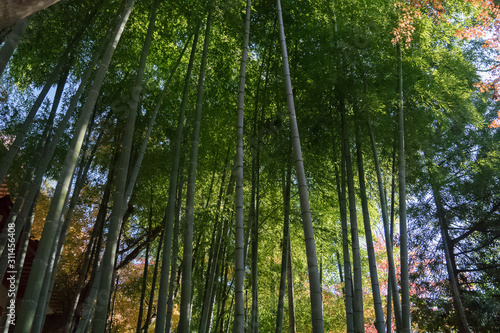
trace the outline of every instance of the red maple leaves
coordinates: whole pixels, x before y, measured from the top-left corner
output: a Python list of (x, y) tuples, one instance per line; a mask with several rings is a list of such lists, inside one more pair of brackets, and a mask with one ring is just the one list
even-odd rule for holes
[(392, 41), (394, 44), (403, 41), (407, 49), (410, 46), (415, 28), (414, 24), (416, 19), (420, 19), (424, 16), (431, 17), (438, 24), (442, 21), (446, 21), (444, 14), (446, 12), (443, 6), (442, 0), (408, 0), (400, 2), (396, 2), (395, 7), (400, 10), (400, 19), (397, 26), (393, 31), (394, 37)]
[[(465, 2), (470, 4), (473, 15), (473, 24), (467, 27), (455, 30), (455, 36), (464, 39), (482, 39), (483, 43), (482, 48), (500, 51), (500, 8), (491, 0), (465, 0)], [(404, 0), (395, 4), (396, 8), (400, 10), (400, 18), (397, 26), (393, 31), (394, 36), (392, 43), (404, 42), (406, 48), (410, 47), (413, 33), (415, 32), (415, 22), (424, 16), (432, 18), (437, 25), (443, 22), (449, 22), (448, 18), (449, 11), (445, 0)], [(489, 71), (490, 75), (482, 81), (474, 84), (480, 93), (487, 92), (491, 92), (491, 98), (496, 101), (500, 101), (500, 65), (490, 65)], [(500, 127), (500, 111), (499, 117), (490, 124), (490, 128), (496, 128)], [(500, 64), (500, 56), (494, 60)]]

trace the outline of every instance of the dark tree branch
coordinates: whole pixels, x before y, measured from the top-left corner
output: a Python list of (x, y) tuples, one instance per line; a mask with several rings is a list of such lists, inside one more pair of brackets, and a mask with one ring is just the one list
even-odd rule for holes
[(18, 21), (26, 17), (50, 6), (60, 1), (58, 0), (34, 0), (30, 1), (8, 0), (2, 0), (0, 7), (0, 29), (8, 28), (13, 25)]
[(500, 201), (498, 201), (492, 208), (485, 217), (466, 232), (460, 236), (451, 240), (450, 241), (454, 244), (455, 244), (466, 238), (474, 232), (476, 231), (485, 230), (490, 225), (488, 224), (493, 224), (497, 221), (487, 221), (487, 218), (492, 214), (497, 211), (500, 207)]
[(160, 226), (156, 227), (151, 233), (147, 235), (146, 239), (141, 243), (135, 247), (135, 249), (131, 252), (124, 258), (122, 260), (116, 267), (115, 270), (118, 270), (124, 267), (128, 264), (140, 254), (142, 250), (144, 250), (148, 243), (153, 241), (160, 233), (162, 228), (161, 224)]

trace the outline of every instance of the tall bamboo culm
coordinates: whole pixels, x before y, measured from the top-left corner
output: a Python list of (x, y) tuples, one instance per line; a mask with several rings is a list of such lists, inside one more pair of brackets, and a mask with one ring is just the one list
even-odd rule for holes
[(24, 319), (19, 325), (16, 325), (16, 332), (22, 333), (31, 331), (33, 321), (45, 273), (57, 228), (64, 206), (64, 202), (83, 141), (90, 117), (94, 108), (108, 67), (133, 6), (135, 0), (129, 0), (128, 6), (126, 7), (119, 23), (116, 27), (112, 38), (107, 47), (86, 102), (75, 127), (74, 135), (72, 140), (61, 171), (53, 198), (50, 205), (45, 224), (29, 278), (28, 285), (19, 313), (19, 317)]
[(243, 200), (243, 142), (244, 120), (244, 102), (246, 69), (248, 58), (248, 49), (250, 29), (251, 0), (247, 0), (245, 28), (244, 39), (242, 51), (242, 58), (240, 68), (240, 78), (238, 94), (238, 109), (237, 132), (237, 149), (235, 162), (236, 166), (236, 175), (235, 202), (236, 214), (235, 237), (235, 290), (234, 325), (233, 329), (235, 333), (243, 333), (245, 324), (244, 289), (244, 268), (245, 256), (244, 245)]
[[(386, 241), (386, 251), (388, 260), (389, 272), (388, 284), (390, 289), (388, 292), (392, 293), (392, 297), (394, 304), (394, 313), (396, 324), (396, 330), (401, 331), (401, 305), (398, 290), (396, 283), (396, 278), (394, 258), (392, 243), (392, 238), (390, 230), (386, 195), (385, 193), (383, 179), (378, 156), (378, 152), (370, 119), (368, 116), (368, 126), (370, 137), (376, 172), (381, 206), (382, 216), (384, 227), (384, 233)], [(391, 330), (389, 321), (390, 317), (388, 315), (387, 326), (387, 331)], [(388, 305), (388, 310), (390, 307), (390, 302)]]
[(359, 179), (360, 195), (365, 232), (366, 243), (369, 265), (370, 276), (375, 314), (375, 326), (378, 333), (385, 333), (384, 316), (380, 291), (376, 260), (373, 242), (367, 195), (366, 194), (366, 186), (363, 161), (363, 154), (361, 144), (362, 141), (360, 131), (358, 126), (356, 126), (356, 147), (358, 171)]
[(211, 23), (212, 11), (212, 7), (209, 3), (210, 8), (207, 20), (202, 58), (198, 86), (195, 116), (193, 128), (193, 133), (188, 175), (186, 199), (186, 209), (184, 235), (183, 268), (181, 290), (180, 318), (178, 328), (178, 333), (190, 333), (191, 314), (192, 262), (193, 264), (193, 238), (194, 208), (196, 175), (200, 132), (202, 112), (202, 108), (208, 51)]
[(284, 75), (286, 88), (287, 102), (289, 113), (291, 133), (291, 137), (295, 158), (297, 179), (299, 191), (301, 211), (306, 249), (310, 288), (312, 323), (313, 333), (321, 333), (324, 331), (322, 298), (322, 291), (318, 268), (312, 220), (309, 203), (308, 191), (302, 157), (299, 134), (297, 124), (290, 74), (288, 60), (288, 56), (285, 38), (281, 6), (280, 0), (277, 0), (277, 11), (279, 26), (280, 39), (282, 51)]
[(155, 325), (155, 333), (161, 333), (165, 332), (165, 328), (167, 307), (167, 302), (169, 283), (169, 274), (172, 245), (172, 236), (175, 217), (175, 203), (177, 195), (177, 186), (181, 148), (183, 133), (185, 111), (187, 107), (190, 84), (190, 79), (194, 61), (198, 39), (198, 27), (196, 31), (194, 38), (184, 86), (183, 95), (177, 125), (174, 144), (172, 148), (172, 162), (169, 187), (169, 191), (165, 217), (165, 229), (163, 241), (163, 245), (162, 264), (160, 278), (159, 294), (157, 306), (157, 317)]
[(402, 333), (409, 333), (411, 330), (409, 283), (408, 250), (407, 224), (406, 217), (406, 196), (405, 173), (405, 153), (404, 128), (403, 86), (402, 55), (401, 45), (398, 42), (397, 47), (397, 58), (398, 80), (398, 122), (399, 144), (399, 206), (400, 228), (400, 234), (401, 246), (400, 250), (401, 270), (401, 296), (402, 300), (401, 304), (402, 312)]
[[(95, 313), (95, 320), (93, 324), (93, 332), (104, 332), (106, 328), (106, 323), (108, 316), (108, 307), (103, 303), (109, 300), (113, 288), (113, 277), (116, 261), (116, 253), (121, 233), (128, 171), (132, 147), (132, 140), (134, 132), (137, 113), (138, 104), (141, 91), (145, 67), (153, 34), (155, 27), (156, 18), (159, 5), (159, 0), (155, 0), (152, 10), (144, 43), (142, 49), (137, 73), (131, 95), (130, 103), (128, 106), (127, 115), (123, 137), (122, 145), (117, 166), (115, 191), (113, 197), (113, 206), (111, 214), (106, 245), (102, 261), (102, 273), (100, 281)], [(132, 7), (135, 0), (132, 0), (130, 4)]]

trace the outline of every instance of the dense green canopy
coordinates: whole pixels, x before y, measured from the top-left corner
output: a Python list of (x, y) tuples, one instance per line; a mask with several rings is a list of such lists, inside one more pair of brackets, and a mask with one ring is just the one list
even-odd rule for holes
[[(207, 332), (247, 329), (252, 332), (286, 331), (369, 332), (421, 330), (425, 331), (492, 332), (500, 329), (500, 177), (500, 133), (489, 125), (497, 116), (498, 102), (485, 87), (496, 80), (498, 9), (491, 1), (447, 1), (285, 0), (281, 3), (288, 58), (284, 58), (276, 1), (256, 0), (250, 4), (248, 59), (242, 66), (247, 1), (66, 0), (35, 13), (27, 20), (0, 26), (0, 172), (14, 204), (5, 225), (17, 225), (13, 241), (5, 226), (0, 237), (0, 274), (7, 279), (8, 243), (20, 240), (15, 266), (21, 272), (29, 238), (40, 240), (28, 282), (14, 293), (18, 331), (69, 330), (104, 332), (105, 328), (116, 332), (168, 330)], [(242, 164), (237, 157), (238, 111), (244, 111)], [(244, 272), (242, 300), (237, 274), (240, 261)], [(243, 210), (243, 236), (240, 246), (238, 217)], [(243, 192), (243, 206), (234, 200), (240, 188)], [(315, 293), (315, 275), (319, 276), (319, 298)], [(294, 132), (295, 113), (299, 136)], [(309, 223), (315, 235), (308, 237)], [(5, 310), (1, 327), (8, 318)], [(196, 133), (200, 116), (199, 140)]]

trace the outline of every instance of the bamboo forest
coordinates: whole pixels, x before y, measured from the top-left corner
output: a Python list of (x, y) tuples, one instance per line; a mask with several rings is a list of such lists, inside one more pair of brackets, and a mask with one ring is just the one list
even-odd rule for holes
[(490, 0), (0, 0), (0, 333), (55, 332), (221, 332), (301, 332), (500, 332), (500, 1)]

